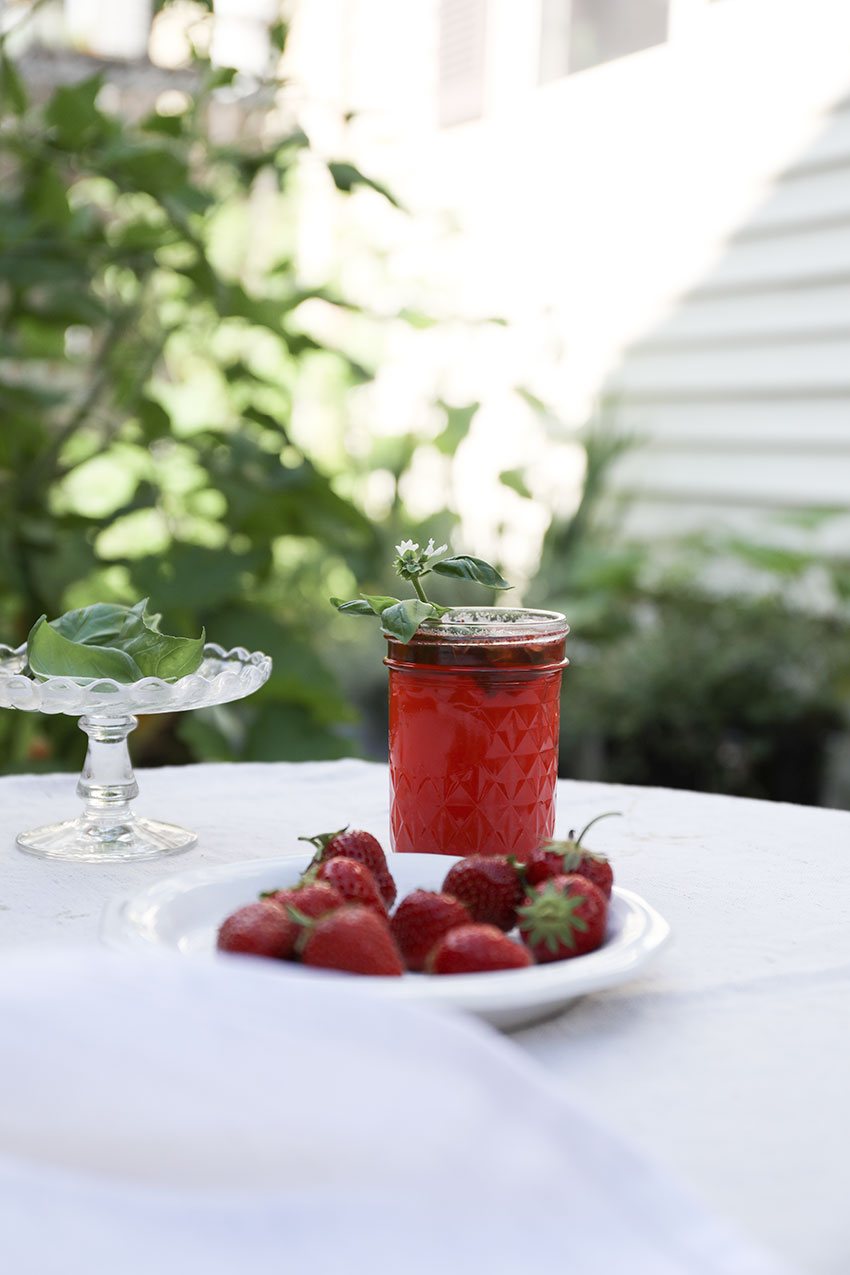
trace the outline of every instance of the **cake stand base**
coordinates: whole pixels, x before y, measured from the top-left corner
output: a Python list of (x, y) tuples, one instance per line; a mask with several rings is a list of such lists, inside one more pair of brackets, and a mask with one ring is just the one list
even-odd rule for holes
[(44, 826), (18, 835), (15, 842), (20, 850), (45, 859), (101, 863), (153, 859), (189, 850), (197, 844), (197, 835), (174, 825), (136, 816), (124, 810), (120, 822), (107, 821), (86, 815), (77, 819)]

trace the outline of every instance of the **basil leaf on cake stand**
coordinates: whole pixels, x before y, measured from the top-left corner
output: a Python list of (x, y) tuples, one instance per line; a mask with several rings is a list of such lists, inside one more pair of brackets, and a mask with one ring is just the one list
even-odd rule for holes
[(80, 817), (23, 832), (16, 837), (18, 848), (39, 857), (82, 862), (109, 862), (157, 858), (192, 848), (198, 842), (195, 832), (135, 814), (130, 804), (140, 791), (132, 769), (127, 740), (137, 723), (136, 714), (185, 711), (234, 701), (253, 693), (268, 680), (272, 661), (267, 655), (238, 647), (228, 651), (204, 638), (179, 638), (159, 633), (159, 616), (148, 614), (145, 600), (131, 607), (100, 604), (67, 613), (53, 622), (41, 616), (31, 631), (28, 643), (16, 649), (0, 644), (0, 707), (21, 711), (74, 715), (88, 738), (88, 750), (76, 790), (85, 807)]

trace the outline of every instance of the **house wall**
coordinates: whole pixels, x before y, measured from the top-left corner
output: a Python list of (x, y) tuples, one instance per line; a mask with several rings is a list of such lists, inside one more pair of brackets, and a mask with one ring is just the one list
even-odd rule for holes
[[(515, 322), (515, 345), (470, 357), (468, 379), (455, 367), (453, 386), (485, 400), (476, 477), (520, 461), (517, 407), (507, 401), (508, 382), (522, 380), (574, 427), (585, 421), (599, 395), (615, 391), (620, 425), (644, 440), (621, 464), (616, 482), (637, 497), (629, 523), (635, 534), (657, 536), (718, 524), (753, 535), (791, 535), (781, 515), (808, 507), (850, 509), (850, 4), (839, 0), (673, 0), (666, 44), (539, 85), (539, 0), (468, 0), (467, 39), (485, 41), (483, 62), (466, 53), (470, 72), (480, 77), (481, 117), (441, 128), (439, 5), (436, 0), (309, 0), (295, 21), (296, 76), (329, 107), (361, 111), (343, 139), (362, 164), (383, 177), (425, 224), (449, 209), (457, 227), (455, 236), (420, 236), (417, 249), (434, 298), (454, 313), (501, 314)], [(818, 542), (835, 553), (848, 545), (848, 520), (826, 520)], [(531, 482), (547, 483), (533, 431), (523, 429)], [(557, 482), (577, 486), (581, 470), (566, 466)], [(343, 143), (327, 123), (328, 145)]]

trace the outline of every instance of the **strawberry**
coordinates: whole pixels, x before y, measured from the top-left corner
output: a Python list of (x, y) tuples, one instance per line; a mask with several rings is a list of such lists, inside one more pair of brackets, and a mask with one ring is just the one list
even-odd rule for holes
[(449, 931), (430, 952), (425, 963), (425, 972), (431, 974), (461, 974), (529, 967), (533, 962), (528, 950), (510, 938), (495, 925), (475, 923), (459, 926)]
[(217, 948), (222, 951), (286, 959), (292, 956), (300, 929), (281, 907), (267, 899), (245, 905), (227, 917), (219, 928), (217, 939)]
[(287, 889), (272, 891), (262, 897), (285, 909), (289, 906), (295, 907), (303, 914), (311, 918), (316, 918), (342, 905), (345, 900), (343, 894), (334, 886), (327, 882), (314, 881)]
[(576, 874), (586, 877), (601, 889), (606, 897), (610, 898), (613, 882), (613, 871), (606, 856), (584, 849), (581, 844), (583, 837), (590, 827), (600, 819), (612, 816), (620, 812), (611, 812), (593, 818), (576, 838), (572, 830), (567, 841), (554, 841), (545, 844), (533, 852), (524, 866), (526, 885), (535, 886), (548, 879), (565, 874)]
[(317, 882), (325, 882), (331, 885), (342, 895), (346, 902), (358, 902), (374, 908), (382, 917), (387, 918), (387, 908), (381, 895), (375, 876), (362, 862), (342, 856), (329, 859), (318, 866), (316, 877)]
[(390, 923), (391, 930), (409, 970), (421, 971), (430, 950), (449, 930), (459, 925), (468, 925), (471, 919), (466, 907), (458, 899), (443, 893), (415, 890), (400, 903)]
[(313, 863), (321, 863), (331, 858), (341, 856), (364, 863), (374, 875), (382, 897), (388, 908), (392, 906), (397, 894), (395, 883), (389, 872), (386, 857), (378, 840), (367, 831), (344, 828), (338, 832), (298, 838), (318, 847)]
[[(404, 966), (387, 921), (379, 916), (374, 908), (355, 903), (346, 905), (319, 920), (307, 921), (297, 942), (302, 964), (366, 975), (401, 976), (404, 972)], [(298, 912), (292, 911), (293, 918), (299, 920)]]
[(582, 955), (599, 948), (604, 941), (607, 918), (607, 901), (603, 892), (587, 878), (574, 874), (566, 874), (546, 880), (539, 890), (532, 890), (518, 911), (518, 921), (521, 937), (539, 964)]
[(442, 891), (458, 899), (466, 906), (473, 921), (495, 925), (506, 932), (516, 923), (516, 910), (524, 895), (524, 886), (517, 864), (511, 857), (472, 855), (461, 860), (451, 867), (443, 883)]

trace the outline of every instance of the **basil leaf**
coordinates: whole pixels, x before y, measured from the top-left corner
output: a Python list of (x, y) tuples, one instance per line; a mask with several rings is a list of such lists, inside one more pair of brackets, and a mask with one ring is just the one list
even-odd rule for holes
[(399, 603), (399, 599), (392, 597), (380, 595), (369, 595), (363, 594), (362, 596), (369, 605), (375, 615), (380, 615), (387, 609)]
[(30, 632), (27, 646), (29, 667), (35, 676), (40, 678), (63, 676), (82, 681), (108, 677), (122, 683), (138, 681), (143, 675), (134, 659), (124, 651), (108, 646), (91, 645), (70, 640), (58, 632), (42, 615)]
[(205, 631), (196, 639), (187, 639), (161, 634), (147, 623), (146, 618), (132, 610), (128, 616), (118, 640), (120, 648), (132, 656), (141, 671), (143, 677), (156, 677), (166, 680), (176, 680), (196, 671), (202, 661)]
[(330, 601), (333, 606), (342, 613), (373, 616), (375, 613), (371, 606), (365, 601), (361, 599), (356, 599), (349, 601), (344, 601), (333, 596)]
[(82, 682), (105, 676), (124, 683), (152, 676), (174, 681), (195, 671), (203, 660), (204, 631), (198, 639), (184, 639), (161, 634), (157, 628), (160, 616), (147, 614), (147, 598), (131, 607), (112, 604), (99, 604), (71, 611), (49, 624), (43, 616), (32, 629), (28, 641), (28, 658), (31, 671), (38, 677), (66, 676)]
[(87, 607), (69, 611), (49, 624), (52, 629), (72, 642), (105, 646), (111, 645), (119, 637), (128, 615), (128, 608), (122, 605), (104, 604), (97, 604)]
[(430, 569), (437, 574), (449, 577), (473, 581), (495, 590), (503, 590), (512, 588), (497, 570), (490, 564), (478, 558), (466, 555), (460, 555), (445, 559), (432, 565)]
[(417, 598), (408, 598), (384, 610), (381, 614), (382, 630), (405, 644), (411, 640), (423, 620), (436, 617), (436, 609), (432, 604), (423, 602)]

